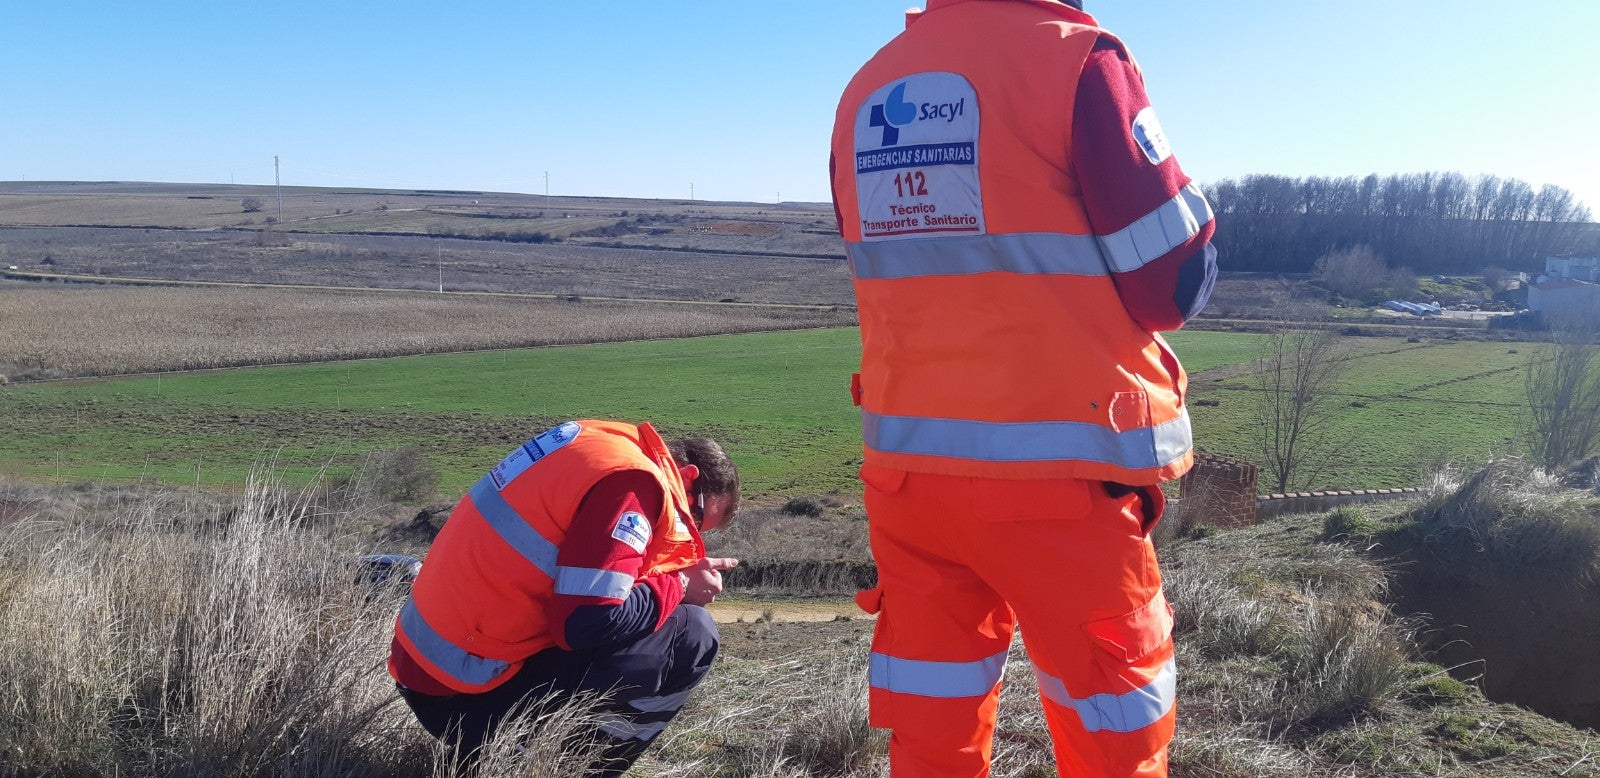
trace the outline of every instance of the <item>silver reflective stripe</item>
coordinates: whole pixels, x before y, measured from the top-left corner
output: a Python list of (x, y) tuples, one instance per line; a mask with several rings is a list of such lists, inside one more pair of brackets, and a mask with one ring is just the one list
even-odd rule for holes
[(629, 705), (639, 711), (649, 713), (657, 713), (680, 710), (685, 703), (693, 690), (692, 688), (674, 694), (641, 698), (629, 701)]
[(866, 447), (879, 452), (924, 455), (993, 462), (1090, 461), (1132, 469), (1159, 467), (1180, 459), (1193, 446), (1186, 408), (1177, 419), (1154, 426), (1120, 431), (1094, 423), (1063, 421), (1021, 422), (988, 422), (968, 420), (881, 415), (862, 410), (863, 435)]
[(400, 614), (401, 628), (424, 658), (439, 669), (458, 681), (472, 685), (481, 685), (489, 682), (502, 673), (508, 666), (507, 662), (479, 657), (471, 654), (442, 637), (423, 618), (412, 599), (408, 598)]
[(859, 279), (891, 279), (943, 275), (964, 275), (989, 272), (1004, 272), (1022, 274), (1055, 274), (1105, 277), (1109, 273), (1099, 245), (1093, 236), (1055, 233), (1018, 233), (984, 236), (966, 236), (919, 240), (879, 241), (846, 244), (853, 276)]
[(555, 578), (555, 593), (564, 595), (587, 596), (620, 599), (627, 598), (635, 582), (634, 577), (623, 573), (608, 570), (562, 566), (558, 568)]
[(1007, 655), (1003, 651), (985, 659), (969, 662), (946, 662), (903, 659), (875, 652), (870, 655), (869, 680), (872, 687), (900, 693), (939, 698), (955, 698), (983, 696), (992, 691), (1002, 678)]
[(1106, 730), (1123, 733), (1132, 732), (1155, 723), (1164, 717), (1174, 704), (1176, 679), (1175, 661), (1169, 659), (1150, 683), (1142, 687), (1120, 695), (1108, 693), (1097, 694), (1084, 698), (1073, 697), (1066, 689), (1062, 681), (1035, 666), (1034, 670), (1042, 695), (1059, 705), (1075, 709), (1088, 733)]
[(625, 740), (630, 739), (645, 741), (651, 740), (661, 733), (668, 726), (668, 722), (636, 723), (624, 717), (615, 715), (605, 715), (600, 717), (599, 729), (612, 737)]
[(1167, 253), (1199, 233), (1201, 226), (1213, 219), (1212, 210), (1197, 186), (1191, 183), (1183, 188), (1176, 196), (1116, 233), (1098, 237), (1112, 271), (1121, 273), (1135, 270)]
[(499, 537), (528, 561), (551, 578), (555, 577), (558, 548), (532, 528), (499, 493), (491, 477), (485, 476), (469, 491), (469, 496), (476, 508)]

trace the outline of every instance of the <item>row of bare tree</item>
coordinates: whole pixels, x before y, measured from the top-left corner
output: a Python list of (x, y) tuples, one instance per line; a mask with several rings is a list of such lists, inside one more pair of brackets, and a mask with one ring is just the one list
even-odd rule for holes
[(1592, 211), (1565, 188), (1549, 185), (1536, 189), (1522, 180), (1486, 175), (1469, 178), (1455, 171), (1340, 178), (1256, 175), (1218, 181), (1205, 188), (1218, 217), (1216, 237), (1224, 270), (1309, 273), (1316, 258), (1335, 250), (1365, 243), (1393, 263), (1425, 273), (1470, 274), (1490, 265), (1520, 270), (1542, 270), (1544, 258), (1577, 250), (1593, 250), (1593, 231), (1586, 229)]

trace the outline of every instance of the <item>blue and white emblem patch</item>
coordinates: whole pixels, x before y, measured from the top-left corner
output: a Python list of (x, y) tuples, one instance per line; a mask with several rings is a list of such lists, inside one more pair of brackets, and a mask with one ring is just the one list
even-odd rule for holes
[(498, 490), (502, 490), (514, 479), (549, 454), (574, 440), (582, 430), (582, 426), (575, 422), (569, 421), (543, 433), (525, 443), (502, 460), (489, 474)]
[(1153, 107), (1147, 106), (1136, 115), (1131, 128), (1133, 136), (1152, 165), (1159, 165), (1172, 155), (1172, 151), (1157, 118)]
[(626, 544), (637, 552), (642, 553), (652, 537), (652, 530), (649, 523), (642, 514), (630, 511), (623, 514), (619, 519), (612, 534), (612, 538)]
[(863, 242), (984, 233), (982, 197), (978, 170), (979, 102), (974, 86), (958, 73), (923, 71), (881, 85), (858, 107), (854, 137), (857, 202)]

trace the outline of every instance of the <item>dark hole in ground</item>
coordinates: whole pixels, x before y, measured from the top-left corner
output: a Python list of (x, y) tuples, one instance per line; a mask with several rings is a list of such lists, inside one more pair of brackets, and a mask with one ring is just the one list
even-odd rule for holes
[(1430, 660), (1446, 667), (1460, 680), (1476, 680), (1490, 700), (1520, 705), (1568, 724), (1600, 730), (1600, 607), (1600, 593), (1593, 583), (1532, 573), (1511, 576), (1475, 565), (1437, 558), (1420, 542), (1385, 541), (1386, 551), (1407, 560), (1396, 577), (1393, 593), (1398, 611), (1406, 615), (1430, 614), (1425, 647), (1434, 653)]

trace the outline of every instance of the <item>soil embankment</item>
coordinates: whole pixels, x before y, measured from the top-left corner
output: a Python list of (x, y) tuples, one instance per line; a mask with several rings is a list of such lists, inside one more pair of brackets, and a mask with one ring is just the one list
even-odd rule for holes
[(801, 622), (830, 622), (872, 617), (860, 610), (850, 598), (831, 598), (811, 600), (762, 600), (722, 596), (707, 607), (716, 623), (748, 623), (769, 622), (778, 623)]
[(1426, 647), (1435, 653), (1433, 659), (1461, 680), (1477, 680), (1488, 699), (1513, 703), (1576, 726), (1600, 730), (1600, 663), (1594, 662), (1600, 642), (1600, 593), (1593, 585), (1569, 579), (1555, 579), (1536, 570), (1514, 573), (1440, 557), (1421, 541), (1385, 539), (1384, 551), (1405, 560), (1394, 579), (1394, 598), (1398, 612), (1408, 615), (1427, 614)]

